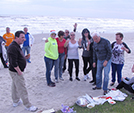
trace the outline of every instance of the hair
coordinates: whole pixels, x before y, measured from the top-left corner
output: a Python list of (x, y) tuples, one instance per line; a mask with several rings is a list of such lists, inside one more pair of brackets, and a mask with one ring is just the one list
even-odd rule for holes
[(6, 29), (10, 29), (10, 27), (6, 27)]
[(122, 33), (118, 32), (117, 34), (116, 32), (116, 35), (120, 35), (120, 38), (124, 39), (122, 38), (124, 37)]
[(95, 31), (92, 35), (93, 38), (95, 36), (100, 37), (100, 34), (96, 32)]
[(64, 32), (60, 30), (58, 33), (59, 38), (60, 36), (64, 36)]
[(24, 27), (24, 29), (29, 29), (26, 27)]
[(26, 34), (22, 31), (16, 31), (15, 34), (15, 38), (20, 36), (20, 34)]
[(84, 33), (87, 32), (88, 32), (88, 38), (91, 39), (92, 38), (90, 34), (90, 32), (86, 27), (84, 30), (83, 28), (82, 35), (82, 39), (85, 40), (85, 36)]

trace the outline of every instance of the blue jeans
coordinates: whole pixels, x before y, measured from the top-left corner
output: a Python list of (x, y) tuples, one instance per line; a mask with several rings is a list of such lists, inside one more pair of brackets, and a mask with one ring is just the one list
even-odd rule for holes
[[(62, 70), (63, 72), (62, 68), (64, 63), (65, 53), (59, 53), (58, 63), (55, 65), (60, 65), (58, 66), (59, 68), (59, 77), (62, 78)], [(58, 79), (58, 76), (56, 74), (55, 79)]]
[(124, 65), (125, 64), (117, 64), (111, 63), (112, 69), (112, 82), (115, 82), (116, 81), (116, 77), (115, 76), (117, 71), (118, 80), (118, 84), (119, 83), (121, 82), (122, 74), (122, 69)]
[(44, 57), (44, 59), (46, 66), (46, 78), (48, 86), (52, 81), (51, 82), (51, 78), (50, 75), (51, 77), (51, 73), (53, 62), (53, 60), (46, 57)]
[(47, 83), (48, 85), (52, 82), (51, 79), (50, 75), (51, 77), (51, 72), (54, 65), (55, 65), (54, 74), (56, 77), (58, 74), (58, 66), (56, 64), (58, 63), (58, 59), (56, 60), (51, 59), (46, 57), (44, 57), (45, 62), (46, 66), (46, 75)]
[[(27, 54), (30, 54), (30, 51), (31, 47), (29, 46), (24, 46), (23, 45), (22, 50), (25, 56), (25, 52), (26, 50)], [(31, 58), (27, 59), (30, 60), (30, 59)]]
[(99, 89), (101, 87), (102, 83), (102, 71), (104, 68), (104, 75), (103, 86), (103, 90), (106, 91), (107, 91), (108, 84), (109, 78), (109, 74), (110, 70), (111, 60), (109, 60), (105, 68), (103, 65), (103, 64), (105, 60), (102, 61), (98, 60), (97, 61), (97, 68), (96, 81), (96, 85)]

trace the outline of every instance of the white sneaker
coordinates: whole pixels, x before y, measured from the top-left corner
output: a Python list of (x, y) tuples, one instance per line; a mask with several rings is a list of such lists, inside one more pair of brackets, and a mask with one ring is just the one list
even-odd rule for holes
[(87, 79), (87, 76), (85, 74), (84, 76), (84, 81), (88, 80)]
[(29, 111), (34, 112), (38, 110), (38, 108), (34, 106), (32, 106), (28, 108), (24, 108)]
[(86, 77), (87, 75), (87, 79), (90, 79), (89, 75), (87, 73)]
[(22, 100), (20, 99), (17, 103), (13, 103), (13, 107), (16, 107), (20, 105), (21, 103), (22, 105)]
[(55, 78), (55, 83), (59, 83), (60, 82), (56, 79)]
[(60, 79), (60, 80), (64, 81), (64, 79), (62, 77), (58, 79)]

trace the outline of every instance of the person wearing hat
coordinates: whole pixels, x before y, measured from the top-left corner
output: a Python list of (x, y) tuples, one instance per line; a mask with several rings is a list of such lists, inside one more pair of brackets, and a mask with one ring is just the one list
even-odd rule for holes
[(50, 38), (49, 36), (48, 41), (49, 42), (45, 43), (45, 52), (44, 59), (46, 66), (46, 75), (47, 85), (51, 87), (55, 87), (56, 86), (54, 82), (51, 81), (51, 76), (50, 78), (51, 75), (51, 71), (54, 64), (56, 66), (54, 70), (56, 72), (54, 73), (58, 75), (58, 66), (55, 64), (58, 63), (58, 55), (59, 57), (58, 51), (58, 47), (57, 42), (55, 38), (56, 37), (56, 33), (55, 30), (51, 30), (50, 33)]

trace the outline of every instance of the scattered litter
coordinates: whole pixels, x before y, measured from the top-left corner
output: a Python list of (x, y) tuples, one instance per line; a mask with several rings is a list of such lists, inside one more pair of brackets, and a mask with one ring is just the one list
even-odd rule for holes
[(87, 94), (83, 96), (79, 97), (78, 98), (76, 102), (77, 105), (81, 107), (86, 107), (91, 109), (92, 108), (96, 105), (101, 105), (99, 104), (103, 105), (106, 101), (110, 104), (113, 105), (117, 103), (114, 101), (124, 101), (127, 96), (124, 92), (123, 94), (120, 90), (112, 90), (110, 91), (105, 95), (100, 96), (96, 97), (92, 97)]
[(62, 105), (62, 110), (61, 108), (62, 113), (76, 113), (76, 111), (73, 111), (73, 108), (71, 108), (68, 106), (66, 106)]
[(37, 113), (55, 113), (55, 110), (54, 109), (50, 109), (48, 110), (44, 110)]

